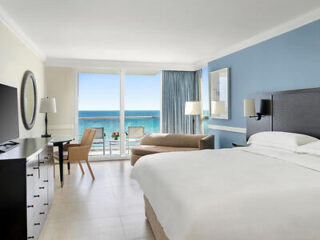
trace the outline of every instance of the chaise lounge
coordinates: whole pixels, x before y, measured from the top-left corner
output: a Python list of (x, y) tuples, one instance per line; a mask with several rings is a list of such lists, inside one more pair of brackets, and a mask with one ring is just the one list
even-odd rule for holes
[(165, 152), (184, 151), (192, 151), (206, 149), (214, 149), (214, 135), (199, 135), (177, 134), (148, 134), (141, 140), (140, 145), (132, 147), (131, 152), (131, 165), (133, 166), (137, 161), (141, 157), (146, 155)]

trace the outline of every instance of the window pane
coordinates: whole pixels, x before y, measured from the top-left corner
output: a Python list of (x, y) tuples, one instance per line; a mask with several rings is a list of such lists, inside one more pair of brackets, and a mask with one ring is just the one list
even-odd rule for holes
[[(119, 132), (120, 128), (120, 75), (116, 74), (103, 74), (83, 73), (79, 73), (79, 106), (78, 108), (79, 122), (78, 130), (79, 138), (80, 140), (85, 128), (96, 128), (103, 127), (106, 135), (106, 147), (108, 147), (112, 132)], [(102, 144), (94, 144), (92, 149), (102, 152)], [(114, 146), (115, 152), (119, 150), (119, 146)]]
[[(202, 69), (202, 100), (203, 112), (203, 116), (209, 116), (209, 90), (208, 71), (208, 67), (206, 67)], [(203, 122), (204, 134), (208, 134), (208, 119), (204, 119)]]
[[(125, 78), (125, 131), (128, 132), (128, 126), (143, 126), (144, 128), (145, 134), (152, 133), (156, 133), (160, 132), (160, 73), (154, 75), (126, 75)], [(138, 142), (131, 141), (128, 145), (136, 145)]]

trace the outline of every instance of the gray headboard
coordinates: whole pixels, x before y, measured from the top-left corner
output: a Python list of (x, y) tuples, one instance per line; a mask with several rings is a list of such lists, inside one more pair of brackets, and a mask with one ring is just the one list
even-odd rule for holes
[(254, 133), (262, 131), (281, 131), (305, 134), (319, 138), (320, 138), (320, 88), (315, 88), (311, 89), (306, 89), (286, 91), (258, 94), (254, 95), (257, 103), (261, 99), (265, 99), (267, 95), (270, 97), (272, 105), (272, 115), (263, 117), (259, 122), (253, 119), (247, 119), (247, 139)]

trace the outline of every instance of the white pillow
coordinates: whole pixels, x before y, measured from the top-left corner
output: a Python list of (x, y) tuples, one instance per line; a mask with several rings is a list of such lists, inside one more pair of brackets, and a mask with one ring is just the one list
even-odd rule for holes
[(293, 133), (274, 131), (272, 132), (260, 132), (255, 134), (251, 136), (250, 137), (248, 141), (249, 144), (279, 148), (288, 150), (292, 151), (296, 151), (299, 146), (313, 142), (318, 141), (319, 139), (306, 135)]
[(306, 144), (298, 147), (297, 150), (298, 153), (304, 153), (316, 155), (320, 155), (320, 139), (319, 141), (308, 143), (310, 144)]

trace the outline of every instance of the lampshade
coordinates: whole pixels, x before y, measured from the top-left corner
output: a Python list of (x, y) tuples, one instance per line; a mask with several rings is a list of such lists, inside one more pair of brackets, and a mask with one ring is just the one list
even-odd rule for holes
[(244, 116), (247, 117), (254, 116), (256, 115), (255, 108), (255, 103), (254, 99), (245, 99), (244, 102)]
[(211, 101), (211, 113), (215, 115), (226, 114), (226, 105), (225, 101)]
[(56, 103), (55, 98), (51, 98), (47, 97), (46, 98), (42, 98), (41, 100), (40, 107), (40, 113), (56, 113)]
[(185, 104), (185, 115), (201, 115), (201, 102), (197, 101), (187, 101)]

